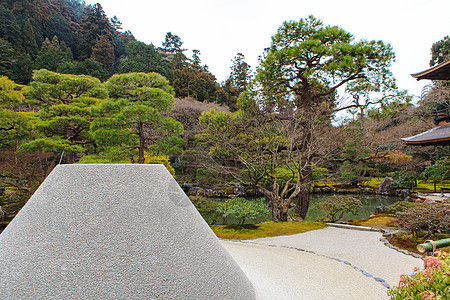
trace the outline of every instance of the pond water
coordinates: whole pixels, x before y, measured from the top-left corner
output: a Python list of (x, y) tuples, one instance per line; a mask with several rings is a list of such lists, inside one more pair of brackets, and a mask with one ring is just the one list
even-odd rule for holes
[[(391, 196), (370, 195), (356, 194), (351, 195), (352, 196), (361, 201), (362, 205), (355, 214), (344, 214), (343, 218), (339, 221), (346, 221), (349, 219), (363, 219), (367, 218), (374, 212), (376, 207), (381, 205), (387, 206), (399, 200), (399, 198)], [(334, 194), (310, 194), (310, 204), (305, 220), (308, 221), (316, 221), (324, 217), (325, 215), (317, 206), (318, 203), (324, 199), (333, 195)], [(232, 217), (228, 217), (223, 220), (219, 220), (218, 224), (223, 224), (225, 225), (235, 223), (239, 221)], [(268, 214), (264, 216), (253, 221), (252, 223), (258, 223), (272, 220), (269, 212)]]
[[(361, 201), (362, 205), (355, 214), (345, 214), (341, 220), (342, 221), (346, 221), (349, 219), (363, 219), (367, 218), (374, 212), (376, 207), (382, 205), (386, 206), (390, 205), (399, 200), (399, 198), (391, 196), (371, 195), (355, 194), (357, 195), (350, 195)], [(310, 200), (310, 204), (305, 220), (308, 221), (315, 221), (325, 216), (323, 212), (318, 209), (317, 204), (324, 199), (331, 196), (331, 194), (312, 194)]]

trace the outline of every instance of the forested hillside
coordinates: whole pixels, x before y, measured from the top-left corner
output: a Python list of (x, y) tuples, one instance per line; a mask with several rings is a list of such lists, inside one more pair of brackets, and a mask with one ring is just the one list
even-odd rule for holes
[[(166, 77), (174, 88), (177, 96), (194, 98), (200, 101), (213, 101), (217, 103), (225, 103), (235, 107), (237, 92), (241, 85), (229, 82), (219, 85), (214, 75), (209, 72), (207, 65), (202, 65), (199, 50), (192, 49), (192, 57), (187, 57), (188, 50), (181, 47), (183, 43), (180, 37), (169, 32), (166, 36), (163, 45), (157, 46), (137, 41), (131, 32), (123, 30), (121, 22), (114, 16), (107, 16), (103, 10), (101, 4), (89, 5), (79, 0), (23, 0), (15, 1), (1, 0), (0, 5), (0, 73), (19, 84), (28, 84), (32, 77), (32, 71), (44, 68), (48, 70), (64, 74), (89, 75), (104, 81), (114, 74), (132, 72), (156, 72)], [(243, 55), (239, 54), (237, 63), (243, 63)]]

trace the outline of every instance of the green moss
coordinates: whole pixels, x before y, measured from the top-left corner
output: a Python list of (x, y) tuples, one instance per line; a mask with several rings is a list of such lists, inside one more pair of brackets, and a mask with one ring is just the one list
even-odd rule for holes
[(243, 240), (284, 235), (289, 235), (301, 233), (326, 227), (326, 224), (321, 222), (265, 222), (255, 225), (249, 225), (239, 226), (235, 224), (229, 225), (212, 225), (211, 228), (218, 237), (224, 239), (230, 239)]
[(397, 223), (396, 224), (396, 219), (395, 217), (388, 214), (376, 214), (364, 220), (360, 220), (350, 219), (348, 222), (348, 224), (352, 225), (368, 227), (377, 228), (397, 228), (399, 227)]

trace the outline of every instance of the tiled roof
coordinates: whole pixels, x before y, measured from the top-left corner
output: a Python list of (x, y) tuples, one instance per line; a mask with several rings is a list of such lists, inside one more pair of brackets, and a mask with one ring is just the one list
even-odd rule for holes
[(418, 80), (426, 79), (433, 80), (450, 80), (450, 60), (448, 60), (431, 68), (421, 72), (413, 74), (410, 75)]
[(411, 137), (404, 138), (400, 139), (408, 145), (418, 145), (422, 146), (431, 145), (450, 145), (450, 123), (445, 125), (438, 126), (429, 130)]

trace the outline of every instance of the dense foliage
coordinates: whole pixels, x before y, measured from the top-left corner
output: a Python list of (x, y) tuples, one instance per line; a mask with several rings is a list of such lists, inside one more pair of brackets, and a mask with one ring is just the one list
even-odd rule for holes
[(238, 219), (238, 225), (244, 225), (246, 221), (255, 219), (264, 215), (268, 213), (268, 209), (267, 204), (264, 199), (250, 200), (246, 200), (245, 198), (237, 197), (236, 198), (230, 199), (220, 204), (217, 208), (217, 210), (224, 218), (228, 216), (232, 216)]
[[(398, 91), (389, 68), (394, 56), (391, 46), (380, 41), (355, 40), (350, 33), (336, 26), (328, 26), (312, 16), (282, 24), (263, 55), (254, 74), (243, 53), (238, 53), (231, 61), (230, 76), (221, 85), (202, 62), (201, 51), (184, 49), (182, 38), (168, 31), (161, 47), (137, 41), (129, 31), (125, 31), (117, 17), (108, 18), (100, 4), (89, 5), (80, 0), (0, 1), (0, 195), (5, 205), (24, 202), (58, 162), (107, 163), (164, 163), (177, 177), (180, 182), (194, 182), (208, 188), (225, 181), (239, 182), (248, 189), (268, 199), (274, 220), (288, 220), (304, 217), (308, 208), (311, 183), (330, 179), (345, 182), (356, 179), (360, 184), (371, 177), (383, 177), (392, 171), (399, 187), (409, 187), (419, 180), (433, 182), (437, 186), (447, 184), (449, 147), (405, 148), (399, 138), (413, 135), (433, 126), (432, 119), (436, 112), (450, 107), (450, 86), (448, 82), (434, 82), (427, 86), (417, 106), (412, 106), (410, 97), (403, 91)], [(432, 46), (433, 65), (448, 58), (448, 37)], [(348, 108), (352, 118), (338, 123), (332, 121), (336, 111)], [(345, 97), (338, 97), (338, 88), (346, 86)], [(338, 99), (353, 99), (345, 105)], [(295, 216), (288, 214), (295, 208)]]
[(415, 269), (413, 275), (402, 275), (399, 284), (395, 287), (389, 290), (388, 293), (391, 299), (447, 299), (450, 294), (450, 255), (445, 252), (438, 252), (433, 255), (424, 259), (424, 269)]
[(325, 213), (325, 220), (329, 222), (335, 222), (341, 219), (345, 213), (357, 213), (358, 208), (362, 207), (361, 201), (351, 196), (337, 195), (333, 195), (318, 203), (318, 207), (321, 211)]
[(399, 225), (409, 231), (416, 236), (419, 232), (424, 231), (430, 236), (437, 233), (450, 233), (450, 208), (444, 204), (421, 204), (397, 213), (397, 221)]
[[(112, 74), (135, 72), (156, 72), (167, 78), (174, 87), (177, 97), (191, 97), (200, 101), (212, 101), (222, 103), (230, 103), (235, 96), (229, 88), (222, 88), (216, 80), (215, 76), (209, 72), (207, 66), (201, 66), (200, 50), (193, 50), (192, 58), (188, 58), (184, 53), (187, 49), (182, 48), (183, 42), (179, 36), (168, 32), (161, 48), (135, 40), (131, 31), (125, 31), (117, 17), (108, 18), (100, 3), (89, 5), (80, 0), (39, 0), (31, 2), (24, 0), (17, 1), (2, 1), (0, 5), (0, 74), (20, 84), (28, 84), (32, 79), (32, 70), (45, 69), (60, 73), (93, 76), (105, 82)], [(231, 77), (240, 79), (232, 81), (232, 85), (242, 91), (244, 87), (243, 83), (248, 82), (250, 66), (245, 63), (243, 54), (239, 53), (237, 63), (242, 71), (232, 68)]]

